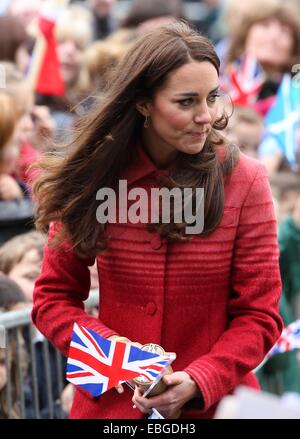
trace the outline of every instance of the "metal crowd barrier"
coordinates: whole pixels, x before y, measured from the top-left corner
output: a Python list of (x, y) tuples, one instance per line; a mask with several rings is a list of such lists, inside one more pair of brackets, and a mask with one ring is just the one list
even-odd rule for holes
[[(22, 419), (30, 418), (35, 419), (41, 419), (66, 418), (61, 406), (60, 399), (61, 394), (65, 385), (64, 382), (65, 371), (63, 367), (63, 355), (51, 345), (52, 352), (54, 350), (55, 370), (50, 369), (49, 353), (50, 345), (46, 338), (39, 340), (42, 344), (42, 349), (41, 353), (43, 359), (45, 383), (38, 383), (38, 375), (41, 370), (37, 370), (35, 342), (37, 331), (31, 321), (31, 307), (17, 311), (4, 312), (0, 317), (0, 348), (4, 349), (5, 366), (6, 370), (7, 380), (5, 391), (6, 411), (8, 419), (14, 418), (14, 391), (18, 386), (19, 392), (18, 409), (19, 413), (18, 417)], [(92, 290), (85, 304), (86, 309), (98, 306), (98, 301), (99, 295), (98, 291)], [(45, 391), (47, 398), (46, 409), (43, 414), (40, 407), (39, 385), (45, 385)], [(29, 369), (25, 375), (21, 364), (27, 359), (23, 357), (24, 346), (20, 345), (25, 338), (26, 357), (28, 354), (28, 360), (27, 365)], [(53, 390), (53, 371), (55, 375), (58, 391), (59, 398), (54, 401)], [(11, 367), (11, 356), (15, 355), (16, 370)], [(11, 345), (13, 345), (15, 352), (11, 352)]]

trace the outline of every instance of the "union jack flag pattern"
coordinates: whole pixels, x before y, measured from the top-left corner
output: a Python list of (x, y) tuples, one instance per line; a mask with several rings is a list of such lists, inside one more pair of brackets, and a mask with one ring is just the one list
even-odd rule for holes
[(292, 323), (285, 328), (284, 328), (280, 337), (276, 343), (267, 355), (268, 359), (274, 355), (291, 351), (296, 349), (300, 349), (300, 320), (296, 320), (296, 321)]
[(267, 354), (264, 359), (252, 372), (255, 373), (259, 371), (269, 359), (275, 355), (295, 350), (300, 348), (300, 320), (296, 320), (285, 328), (283, 330), (279, 338), (271, 350)]
[(241, 105), (251, 106), (255, 104), (258, 95), (262, 87), (265, 77), (261, 66), (257, 63), (256, 59), (248, 55), (245, 55), (235, 62), (229, 69), (221, 81), (221, 86), (223, 90), (229, 94), (234, 104)]
[(68, 355), (66, 379), (74, 384), (81, 387), (90, 393), (94, 397), (99, 396), (111, 388), (119, 384), (137, 377), (143, 377), (148, 382), (153, 382), (159, 378), (165, 369), (175, 358), (175, 354), (160, 356), (143, 350), (129, 343), (108, 340), (93, 331), (75, 323), (73, 329), (72, 337)]

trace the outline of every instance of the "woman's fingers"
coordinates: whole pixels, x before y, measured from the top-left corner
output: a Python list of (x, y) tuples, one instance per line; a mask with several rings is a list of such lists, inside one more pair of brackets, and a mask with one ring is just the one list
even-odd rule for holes
[(132, 400), (134, 404), (134, 407), (138, 408), (142, 413), (146, 414), (150, 414), (152, 411), (152, 407), (155, 407), (162, 416), (169, 419), (178, 419), (181, 414), (181, 408), (174, 408), (172, 404), (153, 404), (153, 398), (151, 399), (143, 398), (143, 395), (140, 389), (136, 386)]
[[(133, 396), (132, 401), (134, 404), (134, 408), (138, 408), (141, 412), (145, 414), (149, 414), (151, 412), (151, 408), (148, 407), (144, 405), (142, 401), (143, 401), (142, 397), (142, 393), (138, 386), (136, 386), (134, 391), (134, 395)], [(146, 404), (148, 403), (148, 402), (144, 397)]]
[(120, 394), (122, 394), (124, 391), (123, 385), (122, 384), (118, 384), (120, 385), (115, 386), (116, 391)]

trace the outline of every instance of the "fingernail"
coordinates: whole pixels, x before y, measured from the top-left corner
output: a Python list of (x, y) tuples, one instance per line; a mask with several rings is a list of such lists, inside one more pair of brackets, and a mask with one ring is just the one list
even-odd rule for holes
[(133, 406), (134, 410), (136, 407), (135, 403)]

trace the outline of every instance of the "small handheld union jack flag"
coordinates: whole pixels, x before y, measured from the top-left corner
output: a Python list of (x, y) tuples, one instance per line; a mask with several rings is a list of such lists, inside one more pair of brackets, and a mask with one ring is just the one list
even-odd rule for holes
[(108, 340), (93, 331), (75, 323), (73, 329), (72, 337), (70, 345), (67, 363), (67, 372), (66, 376), (67, 380), (74, 384), (83, 388), (95, 397), (99, 396), (111, 388), (126, 381), (128, 381), (139, 376), (143, 377), (149, 382), (154, 381), (175, 358), (175, 354), (160, 356), (156, 354), (144, 351), (129, 343)]
[(295, 321), (282, 330), (281, 335), (273, 347), (268, 353), (265, 357), (263, 361), (253, 370), (254, 373), (258, 372), (262, 367), (269, 359), (275, 355), (295, 350), (300, 348), (300, 319)]
[(280, 337), (272, 348), (267, 355), (268, 358), (272, 357), (272, 356), (277, 354), (291, 351), (296, 349), (300, 349), (300, 320), (296, 320), (296, 321), (292, 323), (285, 328), (284, 328)]
[(234, 104), (250, 106), (254, 105), (264, 82), (265, 78), (262, 68), (254, 58), (248, 55), (245, 55), (232, 64), (221, 81), (221, 88), (229, 94)]

